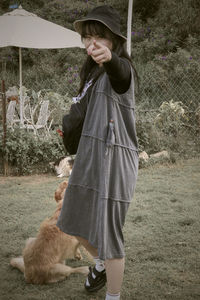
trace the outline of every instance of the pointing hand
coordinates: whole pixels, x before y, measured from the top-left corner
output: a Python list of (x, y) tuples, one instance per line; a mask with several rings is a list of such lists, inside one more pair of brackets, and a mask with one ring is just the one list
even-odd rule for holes
[(87, 51), (88, 55), (90, 55), (97, 64), (101, 65), (105, 62), (107, 62), (111, 60), (112, 56), (112, 54), (109, 48), (101, 43), (94, 40), (94, 42), (88, 47)]

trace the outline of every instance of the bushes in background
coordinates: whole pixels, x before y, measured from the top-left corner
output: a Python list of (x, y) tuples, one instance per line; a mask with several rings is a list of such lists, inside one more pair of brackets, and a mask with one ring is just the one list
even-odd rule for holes
[[(196, 127), (192, 127), (189, 125), (187, 107), (184, 107), (181, 102), (175, 102), (173, 100), (163, 102), (158, 110), (137, 111), (136, 119), (137, 132), (140, 152), (144, 150), (149, 154), (155, 153), (163, 150), (167, 150), (171, 153), (179, 153), (183, 157), (187, 154), (192, 155), (191, 147), (194, 150), (199, 145), (197, 136), (196, 134), (196, 139), (191, 138), (197, 133), (199, 122), (196, 123)], [(56, 127), (48, 132), (50, 134), (45, 134), (43, 128), (38, 136), (32, 132), (15, 126), (14, 130), (8, 130), (7, 135), (7, 140), (5, 149), (3, 148), (2, 141), (2, 135), (0, 138), (0, 156), (6, 157), (10, 165), (16, 174), (29, 174), (37, 170), (38, 173), (50, 171), (51, 168), (48, 162), (54, 162), (58, 159), (66, 155), (66, 153), (62, 142), (62, 138), (56, 133)], [(58, 122), (57, 126), (62, 124)]]
[(42, 135), (38, 136), (34, 135), (32, 131), (26, 131), (25, 129), (15, 128), (15, 130), (8, 130), (7, 135), (7, 140), (5, 149), (3, 148), (2, 139), (2, 133), (0, 139), (0, 152), (1, 156), (7, 159), (9, 164), (14, 171), (14, 173), (19, 175), (26, 174), (30, 174), (33, 172), (34, 168), (37, 169), (37, 172), (42, 173), (50, 171), (50, 167), (49, 162), (56, 161), (59, 157), (63, 157), (65, 154), (64, 146), (63, 145), (62, 140), (55, 130), (50, 132), (50, 135)]

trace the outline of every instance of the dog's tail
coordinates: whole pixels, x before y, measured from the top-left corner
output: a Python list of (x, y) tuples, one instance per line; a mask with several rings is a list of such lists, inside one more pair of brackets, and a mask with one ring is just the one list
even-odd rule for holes
[(25, 271), (25, 269), (23, 257), (18, 257), (16, 258), (12, 258), (10, 262), (10, 265), (13, 266), (13, 267), (19, 269), (23, 274)]

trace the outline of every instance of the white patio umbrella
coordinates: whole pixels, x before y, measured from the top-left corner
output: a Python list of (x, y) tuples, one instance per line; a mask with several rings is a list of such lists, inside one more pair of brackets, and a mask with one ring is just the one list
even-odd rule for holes
[(83, 48), (79, 34), (73, 31), (56, 24), (43, 19), (34, 14), (29, 12), (25, 10), (20, 6), (19, 8), (7, 13), (0, 16), (0, 47), (14, 46), (19, 47), (19, 58), (20, 80), (20, 122), (23, 126), (23, 110), (22, 87), (22, 62), (21, 47), (27, 48), (48, 49), (64, 48), (77, 47)]

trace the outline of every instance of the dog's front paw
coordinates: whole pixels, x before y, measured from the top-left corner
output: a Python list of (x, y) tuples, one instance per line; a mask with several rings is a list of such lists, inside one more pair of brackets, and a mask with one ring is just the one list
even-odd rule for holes
[(17, 258), (13, 258), (10, 260), (10, 264), (12, 267), (16, 267), (17, 264), (16, 259)]
[(10, 261), (10, 265), (15, 268), (17, 268), (23, 272), (24, 272), (24, 264), (23, 257), (14, 257), (16, 258), (12, 258)]

